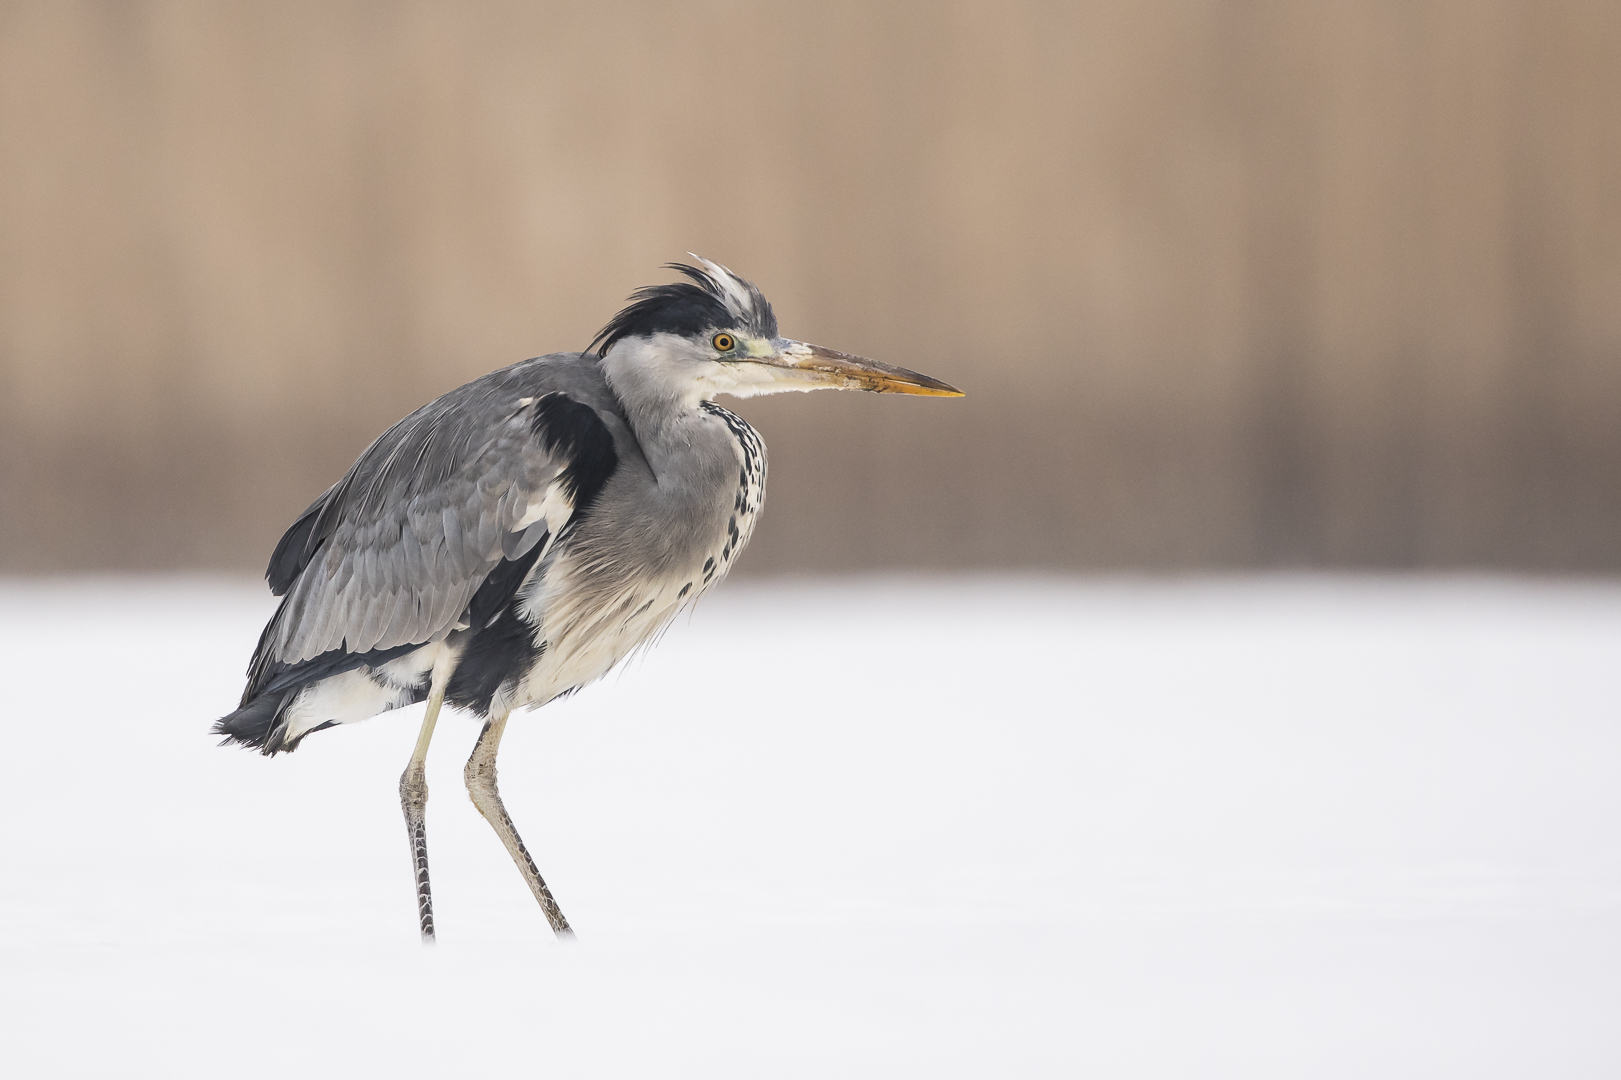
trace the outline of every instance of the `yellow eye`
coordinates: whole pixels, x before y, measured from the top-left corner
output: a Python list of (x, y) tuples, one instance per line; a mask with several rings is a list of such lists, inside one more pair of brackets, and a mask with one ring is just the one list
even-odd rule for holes
[(730, 351), (736, 346), (736, 341), (732, 335), (725, 333), (716, 334), (712, 341), (712, 345), (717, 351), (724, 352)]

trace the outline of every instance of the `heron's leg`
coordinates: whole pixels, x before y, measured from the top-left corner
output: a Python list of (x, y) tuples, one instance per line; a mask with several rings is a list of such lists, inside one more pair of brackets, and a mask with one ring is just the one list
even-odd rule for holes
[(515, 862), (557, 936), (563, 938), (573, 937), (572, 931), (519, 836), (501, 801), (497, 786), (496, 757), (507, 720), (506, 714), (487, 721), (463, 772), (473, 802), (498, 835)]
[(432, 670), (426, 711), (413, 754), (400, 780), (399, 791), (411, 847), (421, 935), (424, 943), (431, 943), (435, 937), (425, 833), (425, 809), (428, 793), (425, 775), (425, 759), (456, 658), (449, 648), (443, 646)]

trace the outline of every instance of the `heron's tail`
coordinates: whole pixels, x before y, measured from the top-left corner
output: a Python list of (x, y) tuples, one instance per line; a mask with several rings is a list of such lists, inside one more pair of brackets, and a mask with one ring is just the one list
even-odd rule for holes
[(225, 736), (222, 745), (235, 743), (268, 755), (283, 750), (290, 750), (294, 747), (282, 745), (279, 722), (290, 695), (275, 693), (266, 693), (258, 696), (216, 722), (212, 729), (213, 733)]

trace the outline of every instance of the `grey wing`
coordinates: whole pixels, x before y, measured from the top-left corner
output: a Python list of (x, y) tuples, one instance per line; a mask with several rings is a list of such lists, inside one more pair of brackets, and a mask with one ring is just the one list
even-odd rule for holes
[(479, 588), (503, 560), (520, 558), (563, 529), (575, 513), (581, 471), (611, 471), (616, 461), (612, 439), (592, 408), (561, 393), (521, 398), (508, 386), (473, 383), (419, 410), (377, 440), (333, 489), (300, 517), (273, 557), (270, 577), (287, 585), (285, 599), (262, 638), (250, 672), (250, 694), (270, 673), (333, 651), (364, 653), (441, 640), (461, 624)]

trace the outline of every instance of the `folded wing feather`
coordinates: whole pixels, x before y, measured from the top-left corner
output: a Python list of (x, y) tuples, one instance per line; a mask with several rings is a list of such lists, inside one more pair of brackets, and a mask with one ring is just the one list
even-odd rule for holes
[(534, 398), (523, 404), (484, 400), (449, 402), (442, 398), (379, 438), (326, 498), (307, 540), (315, 549), (292, 584), (256, 658), (256, 666), (297, 664), (337, 649), (362, 652), (439, 640), (457, 623), (480, 585), (503, 559), (522, 556), (549, 534), (555, 536), (574, 511), (567, 487), (558, 477), (568, 463), (546, 449), (534, 430)]

